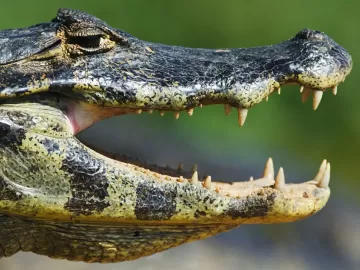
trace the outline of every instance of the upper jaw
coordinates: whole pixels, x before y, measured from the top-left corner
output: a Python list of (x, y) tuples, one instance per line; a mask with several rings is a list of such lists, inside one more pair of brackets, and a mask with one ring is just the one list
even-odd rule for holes
[[(77, 76), (72, 85), (77, 97), (81, 97), (90, 103), (114, 107), (122, 107), (146, 110), (169, 110), (176, 111), (187, 110), (201, 105), (222, 103), (238, 108), (249, 108), (257, 104), (285, 84), (295, 82), (307, 88), (323, 91), (336, 86), (345, 79), (351, 70), (352, 64), (351, 56), (341, 47), (324, 34), (311, 30), (306, 29), (299, 33), (308, 33), (308, 38), (304, 38), (299, 34), (291, 39), (275, 45), (244, 49), (229, 49), (215, 50), (186, 48), (145, 42), (130, 36), (127, 40), (128, 46), (116, 46), (113, 51), (100, 55), (90, 56), (78, 61), (86, 63), (87, 72), (77, 67), (71, 71)], [(317, 40), (310, 35), (314, 32), (318, 33)], [(91, 85), (93, 90), (84, 89), (86, 85)], [(66, 87), (63, 83), (58, 85), (62, 90)]]
[[(219, 50), (197, 49), (163, 45), (142, 41), (122, 31), (113, 28), (96, 18), (84, 23), (81, 17), (73, 18), (63, 9), (53, 22), (32, 27), (30, 31), (22, 29), (19, 33), (31, 33), (35, 42), (29, 50), (33, 55), (21, 55), (21, 49), (18, 45), (11, 50), (19, 50), (11, 53), (19, 56), (0, 66), (0, 98), (7, 98), (32, 93), (47, 91), (54, 91), (74, 97), (95, 105), (141, 110), (170, 110), (175, 111), (188, 110), (201, 105), (221, 103), (230, 105), (237, 108), (249, 108), (257, 104), (286, 83), (297, 83), (305, 87), (323, 91), (337, 86), (351, 72), (352, 60), (347, 51), (323, 33), (307, 29), (302, 30), (293, 38), (275, 45), (243, 49), (223, 49)], [(67, 31), (76, 31), (92, 34), (95, 28), (110, 37), (107, 43), (111, 48), (104, 50), (84, 52), (72, 54), (73, 49), (80, 46), (73, 41), (64, 37)], [(16, 37), (10, 35), (5, 30), (4, 35), (16, 42)]]

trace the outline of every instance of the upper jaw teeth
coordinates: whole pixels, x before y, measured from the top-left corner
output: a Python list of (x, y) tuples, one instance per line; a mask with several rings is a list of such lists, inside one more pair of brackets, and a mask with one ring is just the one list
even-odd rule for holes
[[(300, 86), (301, 99), (303, 103), (307, 101), (312, 91), (313, 94), (312, 105), (313, 110), (316, 110), (320, 104), (321, 101), (323, 96), (324, 90), (318, 90), (309, 88), (303, 85)], [(245, 123), (247, 116), (248, 112), (248, 108), (237, 108), (238, 122), (239, 126), (242, 127)], [(224, 104), (224, 112), (226, 116), (230, 115), (230, 114), (232, 110), (232, 106), (229, 104)], [(188, 108), (187, 112), (189, 116), (192, 116), (194, 112), (194, 108)], [(174, 111), (174, 118), (177, 119), (180, 117), (180, 111)], [(337, 85), (331, 88), (332, 92), (335, 96), (337, 93)], [(136, 110), (135, 109), (135, 113), (139, 114), (143, 111), (140, 109)], [(163, 116), (165, 112), (159, 109), (159, 113), (162, 117)], [(280, 86), (277, 90), (278, 94), (282, 93), (281, 92)], [(150, 114), (154, 112), (152, 109), (147, 110)], [(268, 96), (266, 96), (266, 101), (268, 101)]]
[(323, 91), (321, 90), (314, 90), (313, 95), (313, 110), (316, 110), (318, 107), (321, 101), (323, 95)]
[[(316, 110), (320, 104), (321, 101), (323, 96), (324, 90), (315, 90), (301, 85), (300, 87), (300, 91), (302, 98), (301, 98), (303, 103), (306, 102), (312, 92), (313, 93), (312, 106), (313, 110)], [(245, 122), (248, 113), (248, 109), (244, 108), (239, 108), (237, 109), (238, 113), (238, 120), (239, 126), (243, 126)], [(224, 107), (224, 111), (226, 116), (227, 116), (231, 113), (232, 107), (231, 105), (225, 103)], [(332, 92), (335, 96), (337, 93), (337, 86), (333, 86), (332, 88)], [(280, 88), (277, 89), (278, 94), (280, 94)], [(268, 101), (268, 96), (266, 96), (266, 101)]]
[(238, 123), (241, 128), (244, 124), (247, 116), (248, 110), (249, 109), (243, 108), (239, 108), (237, 109), (238, 111)]
[[(309, 96), (312, 90), (313, 92), (313, 101), (312, 106), (313, 110), (316, 110), (321, 102), (324, 91), (325, 90), (317, 90), (315, 89), (313, 90), (309, 88), (302, 86), (300, 88), (300, 92), (302, 96), (301, 99), (303, 103), (305, 103), (309, 97)], [(337, 85), (331, 88), (332, 90), (332, 92), (335, 96), (337, 93)]]

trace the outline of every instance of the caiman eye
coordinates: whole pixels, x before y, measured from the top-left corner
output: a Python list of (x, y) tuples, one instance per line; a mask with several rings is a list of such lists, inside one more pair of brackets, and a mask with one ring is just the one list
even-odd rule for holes
[(114, 45), (114, 42), (107, 38), (106, 36), (102, 35), (95, 35), (91, 36), (72, 36), (68, 37), (67, 42), (71, 49), (71, 53), (77, 54), (88, 53), (94, 53), (107, 51), (111, 49)]
[(69, 41), (70, 44), (76, 44), (83, 48), (88, 48), (90, 49), (99, 48), (101, 43), (102, 36), (101, 35), (97, 35), (95, 36), (83, 36), (71, 37)]

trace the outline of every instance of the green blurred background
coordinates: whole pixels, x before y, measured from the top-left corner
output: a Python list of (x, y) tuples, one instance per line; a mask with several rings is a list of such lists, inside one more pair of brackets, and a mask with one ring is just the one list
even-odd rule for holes
[[(303, 28), (310, 28), (323, 31), (348, 50), (352, 55), (354, 64), (353, 71), (344, 83), (339, 84), (338, 96), (333, 96), (330, 91), (326, 92), (321, 104), (316, 112), (312, 111), (310, 102), (302, 104), (298, 86), (287, 86), (282, 89), (281, 96), (271, 95), (268, 103), (264, 102), (250, 110), (244, 127), (239, 129), (235, 112), (225, 118), (222, 106), (214, 106), (195, 109), (194, 116), (188, 117), (184, 112), (176, 122), (170, 114), (160, 117), (154, 115), (126, 116), (122, 122), (107, 122), (108, 135), (114, 137), (113, 126), (118, 125), (141, 126), (142, 129), (133, 128), (134, 145), (138, 147), (146, 139), (154, 147), (144, 151), (142, 157), (147, 158), (151, 156), (148, 152), (161, 147), (164, 151), (168, 150), (167, 159), (161, 159), (162, 152), (155, 159), (174, 166), (181, 161), (190, 167), (191, 163), (207, 163), (209, 170), (200, 172), (212, 174), (219, 177), (225, 175), (217, 171), (229, 169), (233, 173), (229, 176), (230, 180), (238, 180), (238, 174), (248, 177), (247, 172), (259, 176), (267, 157), (273, 156), (276, 167), (284, 166), (288, 181), (302, 181), (310, 179), (314, 176), (322, 160), (326, 158), (331, 162), (332, 170), (331, 188), (333, 197), (326, 211), (331, 211), (330, 207), (341, 205), (356, 215), (359, 204), (359, 173), (358, 156), (360, 152), (360, 112), (358, 104), (360, 97), (358, 87), (360, 79), (356, 65), (360, 58), (359, 11), (360, 5), (358, 1), (338, 1), (334, 0), (320, 1), (290, 1), (188, 0), (175, 1), (165, 0), (142, 1), (138, 0), (84, 0), (72, 1), (68, 0), (54, 1), (37, 0), (27, 1), (2, 1), (0, 12), (0, 29), (24, 27), (41, 22), (45, 22), (55, 17), (58, 7), (66, 7), (82, 10), (97, 16), (114, 26), (145, 40), (175, 45), (212, 48), (245, 47), (274, 44), (290, 38)], [(320, 226), (327, 226), (336, 219), (329, 213), (328, 220)], [(292, 224), (276, 228), (294, 232)], [(167, 138), (168, 142), (175, 146), (163, 147), (161, 138)], [(12, 268), (9, 260), (4, 269), (27, 269), (25, 268)], [(274, 228), (269, 234), (278, 235), (280, 229)], [(176, 148), (177, 143), (187, 148), (180, 147)], [(305, 221), (305, 227), (311, 225)], [(179, 155), (183, 160), (176, 160)]]

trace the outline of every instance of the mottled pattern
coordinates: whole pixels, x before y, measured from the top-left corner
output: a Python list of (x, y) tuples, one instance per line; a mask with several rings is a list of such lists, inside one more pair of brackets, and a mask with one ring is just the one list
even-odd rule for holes
[[(339, 84), (351, 70), (352, 64), (351, 56), (339, 45), (323, 33), (307, 29), (300, 31), (295, 37), (276, 45), (259, 47), (221, 50), (197, 49), (163, 45), (140, 40), (123, 31), (111, 27), (99, 19), (79, 11), (61, 9), (54, 20), (28, 29), (6, 30), (0, 34), (15, 44), (9, 47), (7, 42), (0, 43), (0, 50), (6, 52), (0, 65), (0, 98), (8, 98), (26, 94), (48, 91), (55, 91), (93, 104), (147, 110), (151, 109), (166, 110), (183, 110), (204, 104), (227, 103), (235, 107), (249, 108), (260, 102), (271, 93), (279, 88), (282, 84), (296, 82), (312, 89), (325, 89)], [(24, 50), (23, 46), (32, 48)], [(25, 57), (29, 58), (25, 61), (21, 61)]]
[[(54, 94), (42, 95), (16, 99), (0, 106), (0, 122), (8, 124), (2, 128), (4, 134), (10, 134), (9, 131), (24, 130), (9, 143), (8, 135), (0, 136), (0, 178), (0, 243), (3, 255), (9, 256), (20, 250), (71, 260), (98, 261), (108, 262), (134, 259), (154, 253), (183, 243), (213, 235), (244, 223), (266, 223), (290, 221), (301, 219), (317, 212), (323, 207), (329, 198), (330, 192), (328, 188), (318, 188), (315, 183), (302, 183), (283, 191), (273, 189), (273, 181), (263, 185), (249, 183), (236, 195), (236, 187), (230, 189), (235, 193), (231, 196), (217, 190), (215, 182), (212, 189), (204, 188), (201, 183), (190, 183), (188, 179), (179, 182), (178, 178), (158, 174), (143, 168), (109, 159), (82, 145), (70, 132), (70, 126), (61, 104), (66, 103), (63, 97)], [(29, 120), (25, 126), (19, 126), (20, 112), (27, 115)], [(305, 199), (304, 193), (309, 194)]]
[(262, 196), (258, 196), (250, 197), (242, 199), (234, 200), (230, 203), (229, 212), (228, 210), (226, 214), (230, 216), (235, 219), (239, 217), (243, 218), (247, 218), (256, 217), (266, 216), (269, 211), (274, 203), (275, 196), (273, 193), (269, 193)]
[(210, 232), (214, 234), (231, 229), (235, 225), (221, 225), (217, 227), (210, 226), (206, 224), (185, 226), (181, 225), (167, 226), (163, 226), (160, 232), (157, 226), (151, 225), (140, 226), (128, 225), (109, 225), (98, 227), (90, 224), (86, 225), (81, 225), (72, 223), (35, 221), (19, 218), (4, 216), (0, 216), (0, 240), (6, 239), (6, 242), (0, 242), (0, 257), (5, 256), (9, 256), (20, 250), (35, 252), (39, 254), (45, 254), (53, 258), (63, 258), (71, 260), (90, 262), (100, 262), (104, 263), (115, 262), (121, 260), (129, 260), (159, 252), (186, 242), (197, 240), (203, 238)]
[(0, 31), (0, 46), (1, 50), (0, 59), (0, 65), (6, 64), (22, 60), (32, 56), (38, 53), (60, 40), (55, 34), (57, 24), (53, 23), (46, 23), (20, 29), (14, 29), (4, 30)]
[(72, 198), (70, 198), (68, 203), (66, 203), (65, 208), (72, 212), (88, 215), (93, 211), (97, 211), (100, 212), (110, 204), (105, 200), (109, 195), (107, 191), (109, 184), (106, 177), (106, 169), (102, 161), (91, 156), (89, 152), (84, 149), (73, 147), (66, 152), (66, 156), (62, 163), (61, 169), (70, 174), (72, 194)]
[[(96, 108), (107, 117), (104, 106), (126, 108), (121, 113), (135, 109), (182, 110), (205, 104), (225, 103), (237, 107), (250, 107), (258, 103), (283, 84), (296, 82), (310, 88), (323, 90), (336, 85), (350, 72), (352, 65), (351, 57), (344, 49), (323, 33), (307, 29), (300, 32), (293, 38), (276, 45), (245, 49), (215, 50), (175, 47), (142, 41), (122, 31), (111, 27), (99, 19), (83, 12), (61, 9), (54, 21), (26, 28), (0, 31), (0, 159), (0, 257), (9, 256), (21, 250), (34, 252), (52, 257), (91, 262), (110, 262), (130, 260), (149, 255), (180, 244), (210, 236), (245, 223), (270, 223), (295, 221), (310, 216), (324, 207), (330, 195), (329, 187), (319, 187), (314, 181), (293, 185), (288, 184), (280, 189), (274, 188), (274, 179), (266, 178), (235, 185), (212, 182), (211, 187), (194, 180), (163, 175), (138, 166), (109, 159), (82, 144), (74, 135), (74, 125), (71, 113), (78, 108)], [(81, 122), (93, 112), (89, 109), (81, 117)]]
[(176, 187), (177, 186), (171, 185), (160, 187), (156, 185), (150, 188), (151, 192), (149, 192), (149, 185), (144, 183), (140, 183), (136, 190), (137, 198), (135, 210), (135, 214), (138, 220), (167, 220), (171, 218), (176, 212), (176, 200), (177, 196)]

